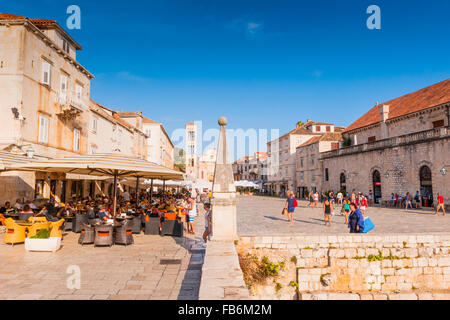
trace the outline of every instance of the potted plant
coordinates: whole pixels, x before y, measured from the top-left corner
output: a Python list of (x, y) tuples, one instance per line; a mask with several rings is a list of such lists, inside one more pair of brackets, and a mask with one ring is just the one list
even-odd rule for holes
[(61, 238), (57, 237), (50, 237), (50, 231), (46, 229), (40, 229), (36, 235), (25, 239), (25, 249), (28, 251), (35, 251), (56, 252), (60, 248), (61, 244)]

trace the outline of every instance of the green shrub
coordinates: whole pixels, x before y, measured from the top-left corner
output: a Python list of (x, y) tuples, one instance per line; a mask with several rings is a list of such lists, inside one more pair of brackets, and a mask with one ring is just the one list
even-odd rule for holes
[(36, 235), (30, 237), (30, 238), (35, 239), (46, 239), (50, 237), (50, 231), (47, 229), (40, 229), (37, 233)]

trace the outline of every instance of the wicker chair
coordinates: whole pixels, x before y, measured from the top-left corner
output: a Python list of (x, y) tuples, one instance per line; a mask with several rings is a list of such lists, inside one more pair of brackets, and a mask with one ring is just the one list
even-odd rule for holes
[(71, 230), (69, 231), (73, 230), (73, 226), (74, 222), (72, 221), (76, 218), (72, 218), (64, 217), (65, 221), (63, 231), (65, 232)]
[(183, 223), (177, 220), (167, 220), (162, 222), (161, 227), (161, 236), (168, 235), (176, 236), (178, 237), (182, 237), (183, 235)]
[(76, 233), (80, 233), (81, 231), (81, 223), (87, 224), (89, 223), (88, 216), (85, 214), (76, 214), (74, 219), (73, 222), (72, 231)]
[(55, 222), (51, 222), (50, 221), (51, 225), (50, 237), (55, 237), (62, 238), (63, 235), (62, 234), (63, 225), (65, 220), (63, 219), (58, 220), (60, 221)]
[(23, 221), (28, 221), (29, 218), (34, 216), (34, 213), (19, 213), (18, 216), (18, 220)]
[(141, 216), (135, 216), (132, 220), (133, 224), (132, 233), (135, 234), (140, 234), (142, 225), (142, 220)]
[(158, 216), (154, 217), (149, 216), (149, 221), (146, 221), (145, 224), (144, 235), (159, 235), (160, 231), (160, 219)]
[(116, 228), (115, 231), (115, 236), (114, 243), (117, 244), (122, 244), (126, 245), (133, 244), (134, 240), (132, 234), (133, 227), (134, 223), (133, 220), (130, 219), (125, 221), (122, 226)]
[(98, 225), (100, 226), (95, 226), (95, 233), (94, 246), (112, 246), (113, 244), (113, 226), (111, 225)]
[(50, 222), (47, 222), (43, 223), (36, 223), (29, 227), (28, 229), (27, 238), (29, 238), (36, 235), (39, 231), (43, 229), (50, 230), (51, 224)]
[(95, 228), (92, 226), (82, 223), (81, 224), (81, 232), (80, 236), (78, 240), (78, 243), (82, 245), (87, 244), (93, 244), (95, 240)]
[(88, 221), (89, 225), (93, 226), (99, 223), (100, 223), (101, 219), (97, 218), (93, 218), (95, 219), (88, 219)]

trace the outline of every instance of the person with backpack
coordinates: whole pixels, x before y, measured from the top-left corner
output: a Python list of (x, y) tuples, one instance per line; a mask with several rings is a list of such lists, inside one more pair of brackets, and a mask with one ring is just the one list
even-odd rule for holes
[(294, 193), (289, 191), (287, 193), (287, 198), (285, 204), (285, 209), (287, 209), (288, 220), (292, 223), (293, 221), (293, 217), (295, 209), (296, 206), (297, 208), (297, 201), (294, 196)]
[(364, 226), (365, 226), (364, 222), (364, 218), (362, 213), (360, 209), (358, 209), (356, 204), (353, 201), (350, 205), (350, 214), (348, 220), (349, 220), (348, 227), (350, 229), (350, 233), (360, 233), (364, 231)]

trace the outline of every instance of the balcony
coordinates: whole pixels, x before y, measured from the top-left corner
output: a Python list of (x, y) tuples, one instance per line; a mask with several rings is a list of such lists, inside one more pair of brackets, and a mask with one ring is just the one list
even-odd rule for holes
[(389, 138), (368, 143), (355, 145), (321, 153), (320, 158), (323, 159), (347, 155), (384, 149), (403, 146), (420, 143), (429, 142), (447, 137), (450, 137), (450, 127), (442, 127), (429, 130), (417, 132), (405, 135)]

